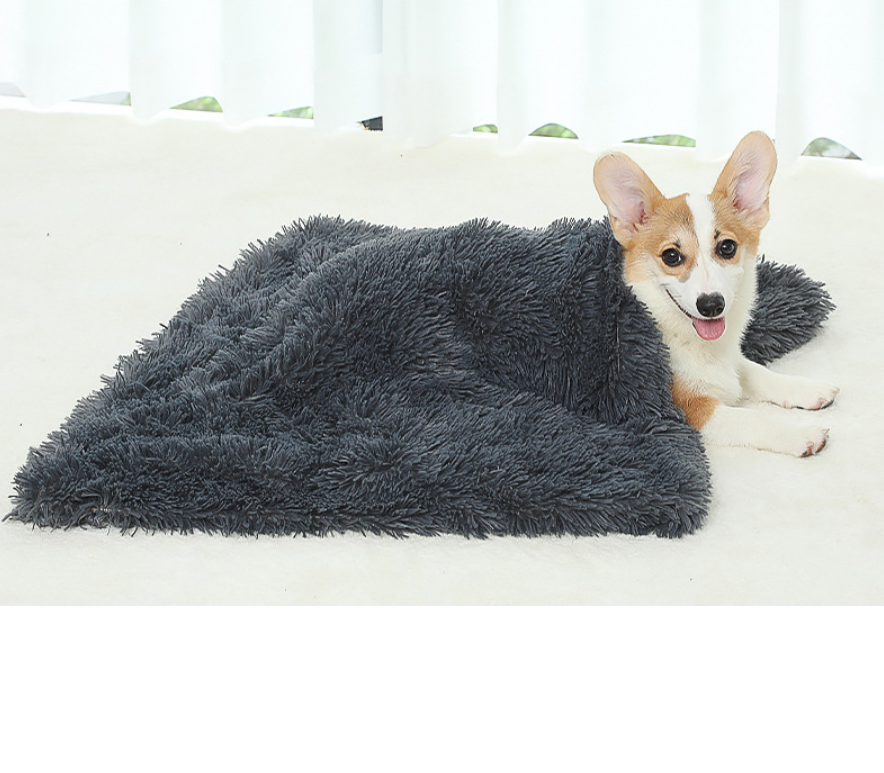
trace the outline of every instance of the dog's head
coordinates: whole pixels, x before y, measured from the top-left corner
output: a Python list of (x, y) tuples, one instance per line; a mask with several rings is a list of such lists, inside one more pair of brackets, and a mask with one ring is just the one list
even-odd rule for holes
[(596, 161), (593, 181), (608, 211), (613, 232), (624, 251), (626, 280), (631, 284), (650, 282), (666, 294), (702, 339), (715, 340), (724, 333), (727, 315), (739, 286), (746, 260), (754, 260), (757, 255), (760, 232), (769, 219), (769, 188), (777, 166), (774, 144), (763, 132), (752, 132), (742, 139), (728, 161), (710, 195), (682, 195), (666, 199), (638, 164), (622, 153), (605, 154)]

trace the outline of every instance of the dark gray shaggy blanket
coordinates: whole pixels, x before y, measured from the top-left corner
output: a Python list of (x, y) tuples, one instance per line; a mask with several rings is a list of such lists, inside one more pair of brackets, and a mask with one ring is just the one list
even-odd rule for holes
[[(706, 513), (710, 481), (701, 441), (670, 401), (666, 353), (654, 325), (621, 280), (621, 255), (606, 222), (562, 221), (534, 231), (481, 221), (440, 229), (407, 230), (315, 217), (247, 250), (233, 268), (206, 280), (164, 330), (121, 361), (103, 389), (80, 402), (64, 425), (30, 455), (15, 479), (12, 519), (53, 527), (89, 526), (257, 534), (320, 534), (348, 530), (394, 534), (599, 534), (609, 532), (679, 536), (699, 527)], [(832, 307), (824, 290), (794, 268), (761, 263), (760, 303), (745, 345), (750, 356), (766, 362), (811, 338)]]

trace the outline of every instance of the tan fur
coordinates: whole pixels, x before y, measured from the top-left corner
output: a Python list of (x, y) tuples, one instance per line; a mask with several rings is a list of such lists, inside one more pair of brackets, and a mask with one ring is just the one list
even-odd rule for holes
[(716, 222), (720, 239), (732, 238), (747, 255), (757, 255), (761, 229), (750, 226), (721, 191), (716, 188), (711, 195)]
[(693, 392), (679, 378), (674, 378), (672, 388), (673, 402), (684, 412), (687, 422), (697, 430), (701, 430), (711, 417), (720, 403), (716, 399)]
[[(625, 273), (627, 281), (634, 282), (646, 278), (643, 267), (644, 257), (650, 255), (657, 259), (664, 272), (678, 278), (686, 277), (694, 267), (699, 249), (692, 215), (685, 202), (685, 194), (670, 199), (662, 198), (656, 202), (651, 217), (644, 228), (637, 232), (629, 241), (628, 246), (624, 246)], [(659, 258), (668, 247), (675, 247), (685, 256), (685, 262), (677, 267), (666, 266)]]

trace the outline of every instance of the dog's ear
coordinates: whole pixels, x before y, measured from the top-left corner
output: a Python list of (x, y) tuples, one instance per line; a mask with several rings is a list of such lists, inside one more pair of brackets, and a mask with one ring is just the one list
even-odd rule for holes
[(632, 159), (621, 153), (612, 153), (601, 156), (595, 163), (593, 177), (595, 186), (601, 199), (607, 208), (612, 228), (616, 239), (621, 245), (626, 246), (633, 240), (637, 231), (653, 213), (659, 202), (665, 198), (646, 174)]
[(713, 197), (722, 199), (735, 209), (747, 224), (759, 229), (766, 225), (769, 219), (769, 189), (777, 167), (777, 157), (773, 143), (767, 135), (758, 130), (745, 136), (737, 146), (721, 173), (713, 191)]

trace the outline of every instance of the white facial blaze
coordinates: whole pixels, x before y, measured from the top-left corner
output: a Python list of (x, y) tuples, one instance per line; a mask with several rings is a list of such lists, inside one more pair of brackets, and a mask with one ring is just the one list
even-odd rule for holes
[(680, 298), (686, 309), (696, 316), (702, 316), (696, 306), (697, 298), (702, 295), (721, 294), (725, 301), (725, 315), (733, 300), (742, 271), (738, 262), (723, 264), (713, 256), (716, 244), (716, 228), (714, 211), (710, 198), (706, 195), (689, 194), (686, 198), (686, 202), (692, 213), (699, 247), (696, 263), (688, 278), (681, 283)]

